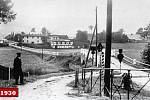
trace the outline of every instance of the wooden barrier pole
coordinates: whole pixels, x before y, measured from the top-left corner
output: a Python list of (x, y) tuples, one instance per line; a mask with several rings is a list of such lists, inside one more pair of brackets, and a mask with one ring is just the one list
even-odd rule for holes
[(113, 95), (112, 95), (113, 89), (113, 69), (111, 69), (111, 100), (113, 100), (113, 97), (112, 99)]
[(93, 74), (93, 70), (91, 70), (91, 93), (92, 91), (92, 82)]
[(101, 89), (101, 68), (99, 73), (100, 77), (100, 96), (102, 96)]
[[(130, 87), (129, 89), (130, 86), (128, 86), (127, 95), (127, 100), (130, 100), (130, 96), (129, 98), (130, 94)], [(130, 70), (128, 70), (128, 78), (130, 78)], [(128, 84), (130, 85), (130, 83)]]
[(78, 87), (78, 70), (76, 70), (75, 73), (75, 83), (74, 87)]

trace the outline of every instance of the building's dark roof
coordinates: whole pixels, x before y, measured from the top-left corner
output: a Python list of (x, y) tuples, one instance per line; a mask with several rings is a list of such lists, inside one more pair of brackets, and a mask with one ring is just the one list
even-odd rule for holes
[(70, 38), (66, 35), (50, 35), (50, 37), (55, 36), (57, 36), (61, 39), (68, 39)]
[(60, 42), (58, 41), (64, 42), (62, 41), (67, 42), (74, 42), (70, 39), (59, 39), (57, 40), (51, 40), (54, 42), (55, 41)]
[(21, 36), (25, 36), (36, 37), (45, 37), (45, 35), (41, 34), (24, 34)]

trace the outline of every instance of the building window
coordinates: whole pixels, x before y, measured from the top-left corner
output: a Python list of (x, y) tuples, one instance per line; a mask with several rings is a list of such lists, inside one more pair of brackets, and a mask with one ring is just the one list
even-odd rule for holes
[(28, 39), (27, 42), (28, 44)]
[(27, 37), (28, 39), (28, 36)]

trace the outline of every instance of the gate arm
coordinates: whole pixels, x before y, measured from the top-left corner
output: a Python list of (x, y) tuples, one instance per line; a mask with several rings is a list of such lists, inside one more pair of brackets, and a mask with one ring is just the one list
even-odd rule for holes
[(133, 100), (133, 98), (137, 96), (144, 87), (150, 82), (150, 77), (149, 80), (140, 88), (142, 89), (139, 89), (137, 93), (133, 96), (131, 100)]

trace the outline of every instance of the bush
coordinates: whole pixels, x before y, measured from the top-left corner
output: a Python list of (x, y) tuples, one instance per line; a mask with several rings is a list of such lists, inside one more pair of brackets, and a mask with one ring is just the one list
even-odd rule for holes
[(142, 61), (147, 64), (150, 64), (150, 44), (149, 42), (147, 46), (146, 44), (146, 48), (143, 50), (142, 55)]
[(30, 69), (26, 69), (25, 72), (29, 72), (30, 75), (43, 75), (47, 73), (45, 72), (40, 68), (36, 68), (34, 69), (32, 68), (28, 68)]

